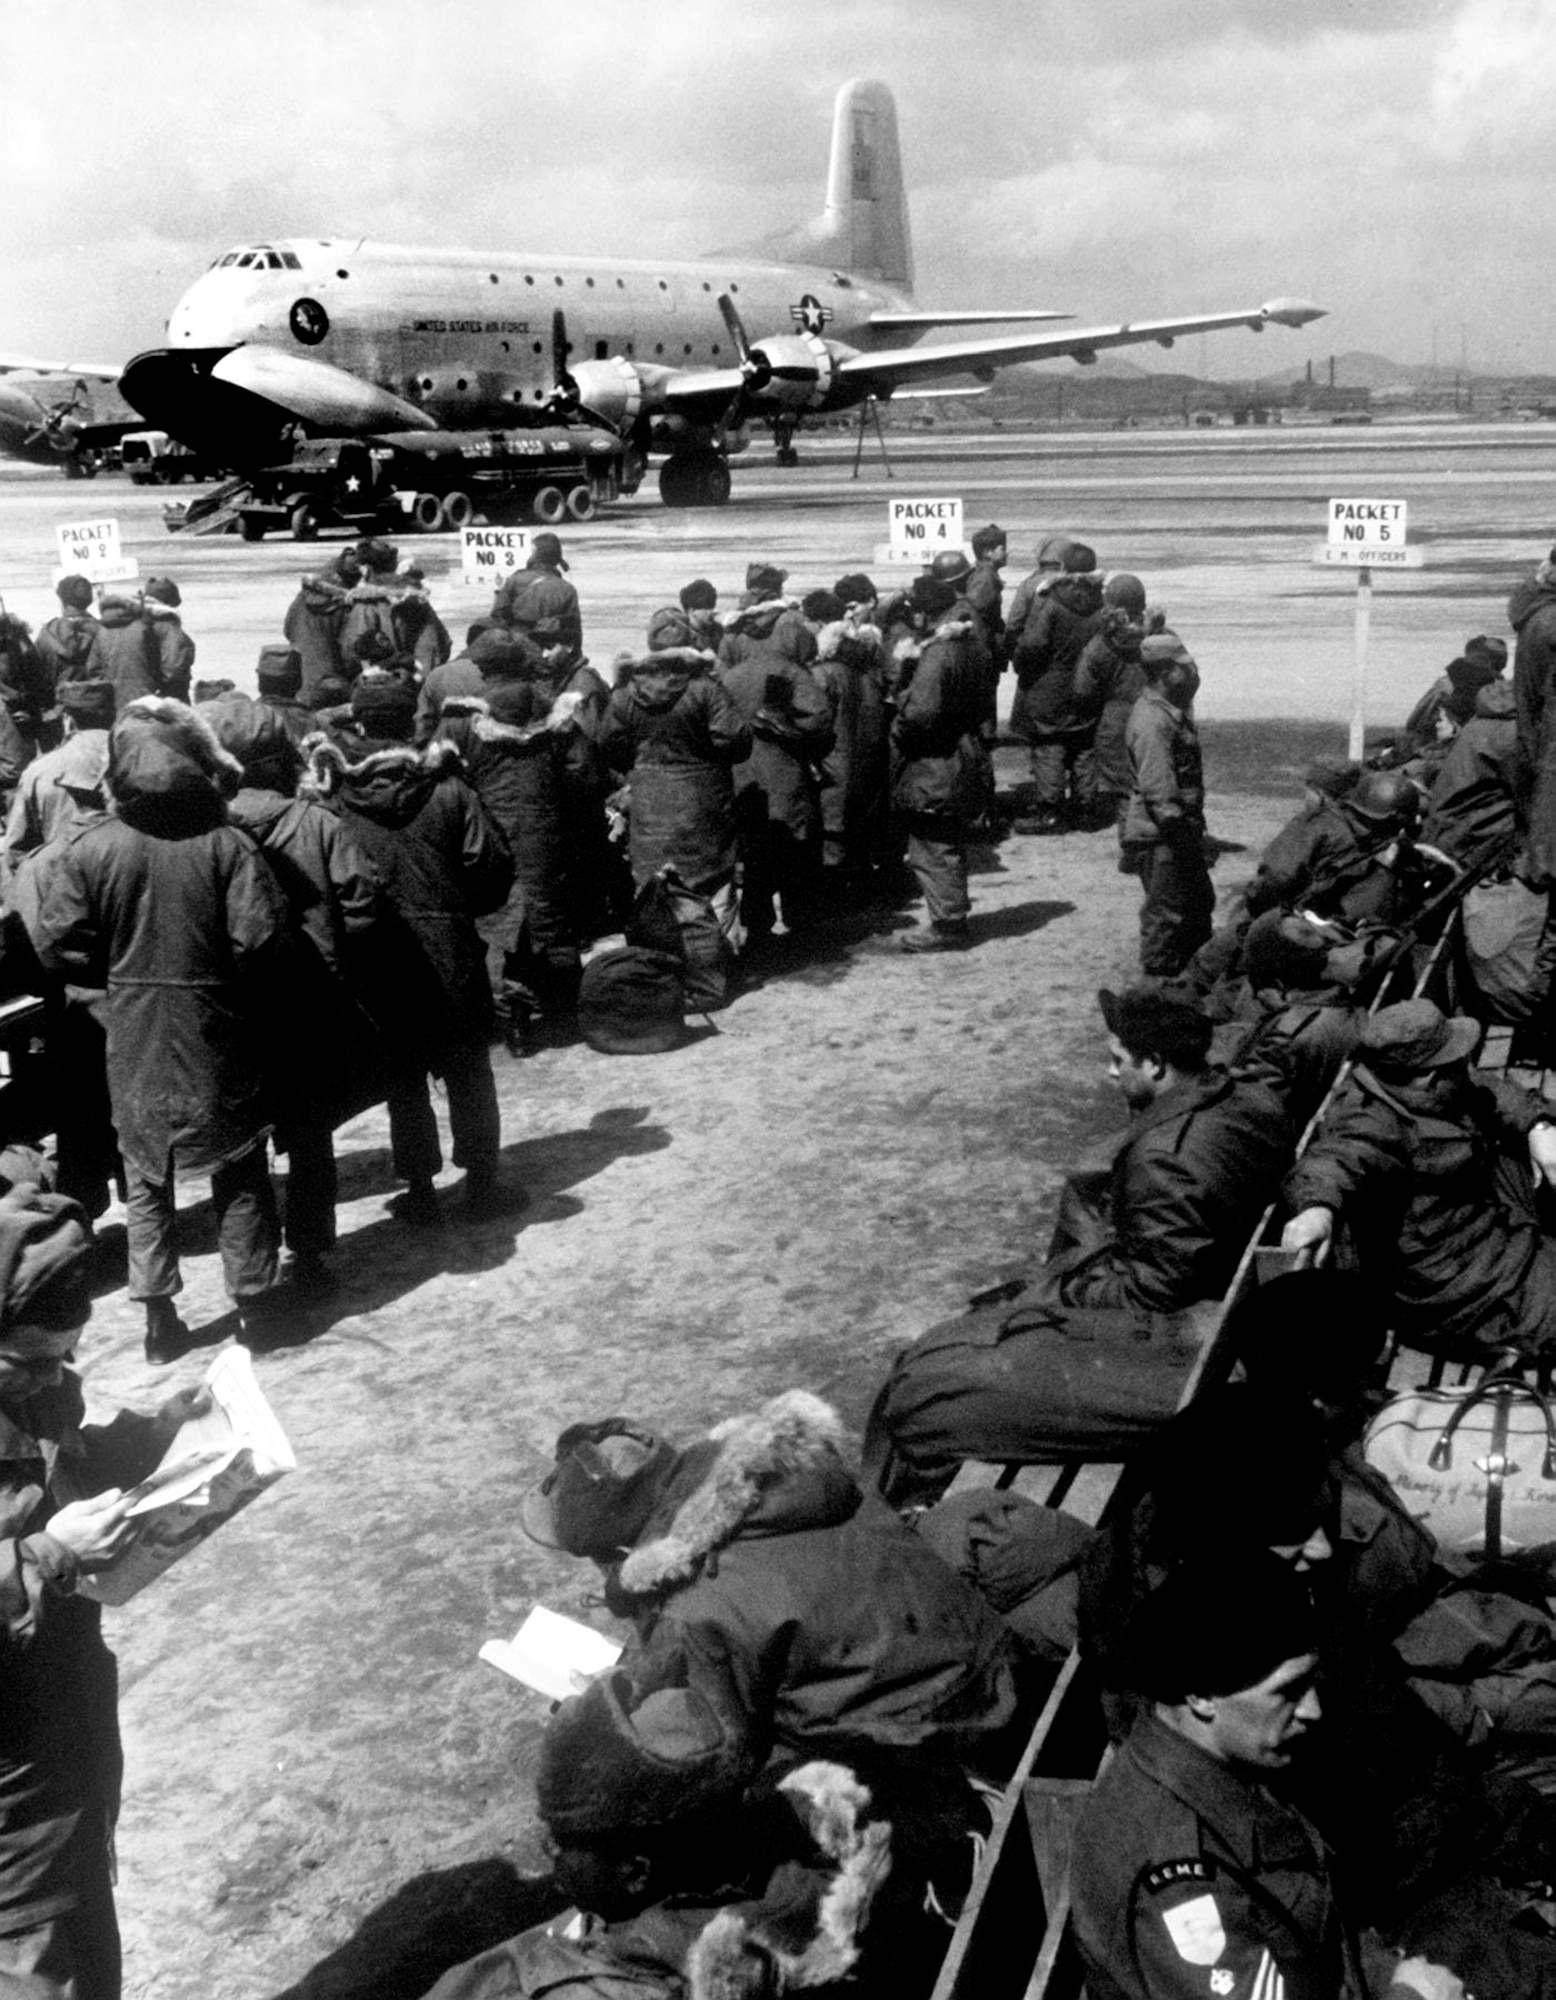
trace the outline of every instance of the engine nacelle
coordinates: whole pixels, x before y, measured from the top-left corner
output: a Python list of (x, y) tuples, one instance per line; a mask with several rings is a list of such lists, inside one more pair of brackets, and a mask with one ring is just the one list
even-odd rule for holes
[(750, 357), (767, 372), (754, 397), (763, 406), (774, 405), (800, 412), (818, 409), (826, 405), (837, 369), (832, 346), (817, 335), (802, 331), (768, 338), (753, 345)]
[(642, 410), (644, 399), (644, 380), (639, 370), (623, 356), (614, 355), (602, 360), (586, 361), (571, 367), (569, 372), (576, 387), (578, 406), (621, 432), (630, 429)]

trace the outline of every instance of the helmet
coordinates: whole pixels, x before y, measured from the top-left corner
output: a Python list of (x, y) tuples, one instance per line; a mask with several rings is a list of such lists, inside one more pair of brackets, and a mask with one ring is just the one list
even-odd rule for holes
[(954, 583), (969, 575), (973, 566), (962, 548), (943, 550), (934, 556), (929, 573), (934, 577)]
[(1363, 774), (1344, 801), (1358, 816), (1375, 824), (1402, 823), (1413, 815), (1417, 790), (1409, 778), (1398, 772), (1368, 771)]

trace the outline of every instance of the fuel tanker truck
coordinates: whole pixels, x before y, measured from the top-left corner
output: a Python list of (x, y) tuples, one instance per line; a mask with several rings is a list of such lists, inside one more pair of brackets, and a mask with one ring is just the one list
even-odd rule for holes
[(496, 524), (532, 521), (545, 525), (590, 519), (599, 504), (635, 490), (643, 474), (642, 457), (612, 430), (576, 424), (508, 430), (408, 431), (363, 438), (319, 438), (297, 443), (290, 461), (247, 475), (248, 492), (231, 500), (243, 538), (258, 541), (268, 532), (288, 529), (299, 540), (313, 540), (323, 527), (346, 526), (356, 530), (457, 530), (480, 519)]

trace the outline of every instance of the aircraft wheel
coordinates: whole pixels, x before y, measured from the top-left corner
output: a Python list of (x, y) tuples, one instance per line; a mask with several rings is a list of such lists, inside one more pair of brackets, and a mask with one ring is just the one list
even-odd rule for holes
[(258, 542), (262, 540), (265, 532), (265, 524), (261, 519), (251, 516), (240, 516), (240, 532), (243, 539), (248, 542)]
[(777, 464), (781, 466), (790, 467), (799, 463), (799, 453), (793, 445), (786, 445), (779, 448), (775, 455)]
[(461, 530), (470, 524), (474, 517), (475, 509), (471, 497), (463, 491), (456, 490), (444, 495), (441, 505), (441, 522), (444, 527), (451, 530)]
[(313, 502), (305, 499), (299, 502), (291, 511), (290, 524), (294, 538), (299, 541), (311, 541), (318, 538), (321, 523), (319, 513)]
[(429, 533), (437, 531), (442, 523), (442, 501), (438, 495), (428, 492), (421, 492), (416, 495), (411, 512), (413, 524), (420, 531)]
[(596, 511), (596, 504), (593, 492), (587, 485), (580, 485), (570, 490), (566, 496), (566, 506), (568, 515), (575, 521), (582, 522), (593, 518)]
[(687, 507), (696, 504), (697, 469), (694, 461), (682, 456), (672, 456), (664, 463), (659, 476), (659, 487), (661, 499), (666, 506), (674, 508)]
[(567, 497), (559, 487), (547, 485), (537, 490), (530, 501), (533, 520), (545, 526), (554, 526), (562, 522), (566, 516), (568, 508)]
[(712, 458), (700, 468), (697, 483), (697, 504), (708, 506), (722, 506), (729, 501), (731, 490), (731, 477), (727, 463), (719, 458)]

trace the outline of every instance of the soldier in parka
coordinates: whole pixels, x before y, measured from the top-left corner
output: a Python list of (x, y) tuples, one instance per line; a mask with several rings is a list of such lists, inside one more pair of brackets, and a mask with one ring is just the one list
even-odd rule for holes
[(907, 858), (925, 901), (926, 924), (903, 939), (903, 950), (917, 953), (966, 949), (969, 945), (968, 832), (985, 810), (987, 753), (981, 737), (987, 690), (980, 645), (952, 583), (926, 575), (914, 582), (906, 602), (912, 636), (899, 643), (893, 663), (896, 680), (896, 710), (891, 729), (893, 809), (907, 836)]
[(1194, 661), (1175, 633), (1165, 632), (1143, 641), (1141, 657), (1147, 684), (1130, 714), (1124, 740), (1131, 771), (1131, 791), (1120, 828), (1121, 869), (1139, 875), (1144, 893), (1140, 914), (1140, 963), (1144, 974), (1169, 978), (1177, 976), (1212, 935), (1215, 898), (1205, 854), (1204, 783), (1199, 741), (1191, 710), (1200, 679)]

